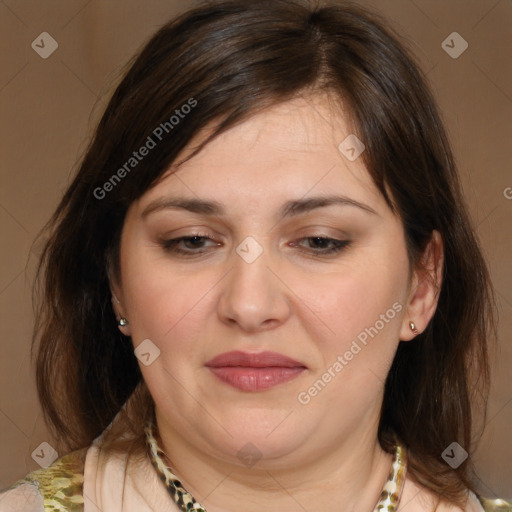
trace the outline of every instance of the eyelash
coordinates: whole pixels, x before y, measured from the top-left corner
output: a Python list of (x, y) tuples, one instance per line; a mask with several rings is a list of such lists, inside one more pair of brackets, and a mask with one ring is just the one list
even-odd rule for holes
[[(213, 240), (207, 235), (199, 233), (195, 233), (190, 235), (162, 241), (163, 248), (167, 251), (175, 254), (187, 256), (201, 255), (208, 250), (201, 247), (199, 248), (204, 250), (195, 250), (191, 249), (187, 250), (178, 247), (178, 244), (183, 241), (189, 241), (193, 239)], [(306, 240), (320, 240), (334, 245), (329, 249), (318, 250), (310, 249), (301, 249), (301, 251), (320, 256), (337, 254), (349, 246), (351, 242), (347, 240), (341, 240), (323, 236), (302, 237), (299, 241)], [(294, 246), (298, 246), (298, 244), (294, 242)], [(220, 245), (218, 242), (216, 246)]]

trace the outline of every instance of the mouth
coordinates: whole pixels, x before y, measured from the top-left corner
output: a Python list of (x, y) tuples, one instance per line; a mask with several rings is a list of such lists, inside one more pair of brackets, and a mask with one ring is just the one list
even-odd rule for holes
[(262, 391), (289, 381), (299, 376), (307, 368), (304, 364), (276, 352), (251, 353), (239, 351), (234, 351), (221, 354), (204, 364), (217, 378), (226, 384), (243, 391)]

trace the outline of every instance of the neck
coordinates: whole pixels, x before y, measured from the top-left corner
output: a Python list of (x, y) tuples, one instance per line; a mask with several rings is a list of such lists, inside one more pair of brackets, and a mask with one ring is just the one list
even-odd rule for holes
[(315, 450), (303, 465), (294, 464), (289, 467), (262, 460), (250, 468), (211, 457), (192, 446), (157, 414), (159, 437), (158, 442), (170, 459), (168, 463), (183, 485), (208, 512), (233, 512), (242, 509), (246, 512), (259, 512), (263, 509), (293, 512), (300, 510), (338, 510), (360, 512), (365, 511), (372, 512), (378, 500), (391, 467), (392, 456), (384, 452), (378, 444), (376, 424), (367, 431), (357, 430), (338, 444), (335, 449), (327, 449), (324, 454)]

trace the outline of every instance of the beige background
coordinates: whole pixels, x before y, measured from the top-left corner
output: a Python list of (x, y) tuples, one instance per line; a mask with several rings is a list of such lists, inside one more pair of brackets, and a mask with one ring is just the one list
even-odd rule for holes
[[(193, 1), (159, 0), (142, 1), (128, 0), (5, 0), (0, 2), (0, 31), (2, 46), (0, 73), (1, 156), (0, 224), (2, 237), (0, 259), (1, 356), (0, 361), (0, 489), (38, 466), (30, 454), (44, 441), (52, 443), (43, 423), (36, 395), (29, 351), (33, 318), (30, 299), (30, 288), (38, 247), (30, 249), (32, 241), (52, 212), (66, 186), (123, 65), (139, 46), (174, 13), (192, 5)], [(477, 459), (483, 495), (512, 499), (512, 389), (510, 385), (512, 310), (512, 273), (510, 267), (512, 238), (512, 175), (510, 171), (512, 102), (512, 1), (505, 0), (361, 0), (365, 5), (374, 6), (406, 37), (428, 76), (440, 103), (460, 166), (465, 190), (491, 268), (501, 307), (499, 353), (493, 362), (494, 374), (488, 421)], [(452, 59), (440, 45), (455, 30), (469, 43), (469, 47), (458, 59)], [(42, 32), (48, 32), (58, 43), (58, 50), (43, 60), (30, 46)]]

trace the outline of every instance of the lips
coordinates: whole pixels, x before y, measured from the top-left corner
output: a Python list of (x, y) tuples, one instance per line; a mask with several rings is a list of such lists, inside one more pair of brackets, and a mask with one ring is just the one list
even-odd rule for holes
[(218, 379), (231, 386), (243, 391), (262, 391), (289, 381), (302, 373), (307, 367), (303, 364), (284, 355), (274, 352), (251, 353), (239, 351), (234, 351), (221, 354), (204, 364)]
[(259, 353), (251, 353), (239, 351), (234, 351), (221, 354), (204, 364), (209, 367), (250, 367), (254, 368), (277, 367), (291, 368), (298, 367), (305, 368), (305, 365), (288, 357), (275, 352), (268, 351)]

